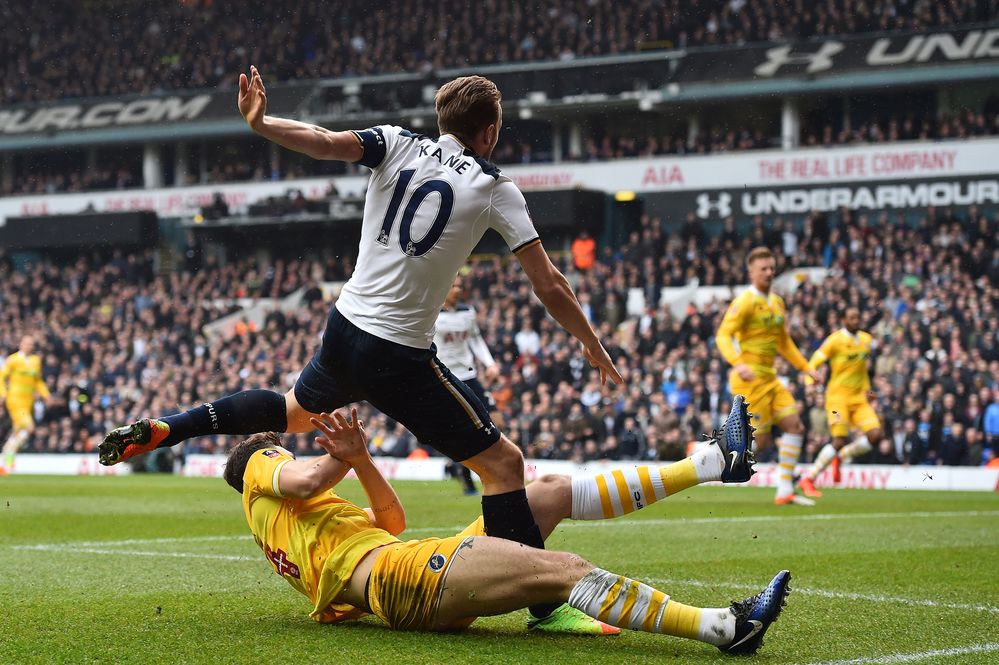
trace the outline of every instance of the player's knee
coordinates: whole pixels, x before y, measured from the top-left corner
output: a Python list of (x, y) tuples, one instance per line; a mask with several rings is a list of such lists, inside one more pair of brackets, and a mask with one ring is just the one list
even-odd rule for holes
[(485, 451), (463, 462), (464, 464), (477, 473), (485, 485), (507, 485), (523, 487), (524, 481), (524, 458), (519, 448), (503, 435), (498, 441)]
[(883, 437), (883, 431), (879, 428), (875, 428), (868, 431), (865, 435), (869, 441), (870, 445), (874, 446), (878, 444)]
[(524, 460), (523, 455), (519, 448), (509, 440), (506, 436), (502, 436), (500, 440), (492, 447), (496, 448), (495, 466), (502, 476), (510, 474), (522, 477), (523, 475)]
[(560, 489), (570, 488), (571, 484), (570, 478), (568, 476), (559, 474), (545, 474), (533, 482), (544, 486), (545, 490), (549, 492), (559, 491)]

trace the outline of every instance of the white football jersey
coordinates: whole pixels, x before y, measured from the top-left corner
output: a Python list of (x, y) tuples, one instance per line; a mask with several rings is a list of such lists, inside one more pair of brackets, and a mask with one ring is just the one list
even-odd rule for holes
[(366, 196), (358, 257), (354, 272), (342, 290), (335, 307), (356, 327), (383, 339), (415, 348), (428, 348), (433, 340), (435, 320), (457, 273), (488, 228), (497, 230), (514, 253), (539, 241), (524, 198), (516, 185), (493, 165), (475, 155), (450, 134), (434, 139), (393, 126), (380, 126), (354, 132), (365, 151), (359, 163), (372, 169)]
[(437, 357), (459, 380), (466, 381), (476, 377), (475, 357), (487, 367), (493, 365), (495, 361), (483, 339), (477, 324), (475, 309), (467, 306), (460, 306), (453, 310), (441, 310), (437, 319), (434, 343), (437, 347)]

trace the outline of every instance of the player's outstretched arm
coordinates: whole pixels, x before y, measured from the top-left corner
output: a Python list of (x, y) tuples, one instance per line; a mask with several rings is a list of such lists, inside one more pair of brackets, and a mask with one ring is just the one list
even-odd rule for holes
[(816, 369), (811, 367), (791, 337), (786, 328), (784, 328), (778, 343), (778, 352), (783, 356), (799, 371), (816, 382), (822, 382), (822, 376)]
[(282, 496), (302, 499), (311, 497), (331, 489), (343, 479), (350, 469), (350, 465), (329, 455), (325, 455), (312, 459), (296, 459), (289, 462), (281, 468), (278, 480), (278, 487)]
[(365, 509), (373, 524), (396, 536), (405, 529), (406, 523), (405, 511), (402, 504), (394, 490), (374, 464), (367, 449), (367, 437), (362, 423), (358, 418), (356, 409), (352, 409), (350, 422), (338, 412), (331, 414), (323, 413), (318, 417), (310, 420), (324, 435), (316, 438), (317, 443), (331, 455), (352, 466), (369, 500), (370, 507)]
[(267, 139), (288, 149), (305, 154), (316, 159), (358, 162), (364, 154), (358, 137), (351, 132), (335, 132), (316, 125), (266, 115), (266, 92), (260, 75), (255, 66), (251, 66), (249, 78), (244, 72), (239, 77), (238, 108), (251, 129)]
[(599, 370), (602, 385), (609, 379), (619, 385), (623, 380), (582, 310), (565, 276), (553, 265), (541, 243), (537, 242), (516, 254), (518, 259), (536, 294), (553, 318), (583, 344), (585, 357), (593, 367)]
[(820, 347), (812, 355), (808, 362), (808, 372), (806, 373), (805, 386), (813, 385), (816, 381), (813, 377), (813, 373), (817, 373), (819, 368), (829, 359), (829, 349), (831, 345), (831, 341), (828, 337)]

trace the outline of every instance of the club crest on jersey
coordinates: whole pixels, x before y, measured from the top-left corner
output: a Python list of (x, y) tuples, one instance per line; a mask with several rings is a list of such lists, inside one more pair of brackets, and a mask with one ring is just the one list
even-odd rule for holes
[(447, 559), (443, 554), (437, 553), (431, 557), (428, 563), (428, 568), (435, 573), (439, 573), (444, 567), (446, 563)]

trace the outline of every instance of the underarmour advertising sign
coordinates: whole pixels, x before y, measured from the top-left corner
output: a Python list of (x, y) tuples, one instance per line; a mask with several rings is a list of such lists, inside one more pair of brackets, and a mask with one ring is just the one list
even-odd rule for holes
[(891, 67), (912, 67), (930, 64), (969, 63), (999, 60), (999, 27), (990, 26), (982, 28), (906, 34), (880, 37), (819, 38), (794, 42), (777, 46), (760, 45), (689, 53), (682, 59), (676, 78), (677, 83), (727, 80), (764, 79), (797, 76), (819, 76), (852, 71)]
[(730, 216), (745, 218), (757, 215), (800, 215), (812, 212), (830, 212), (845, 208), (860, 212), (877, 210), (903, 211), (924, 209), (930, 207), (999, 206), (999, 176), (956, 178), (943, 180), (869, 181), (846, 182), (816, 186), (761, 187), (692, 191), (645, 195), (647, 211), (674, 219), (682, 219), (692, 210), (699, 220), (714, 221)]

